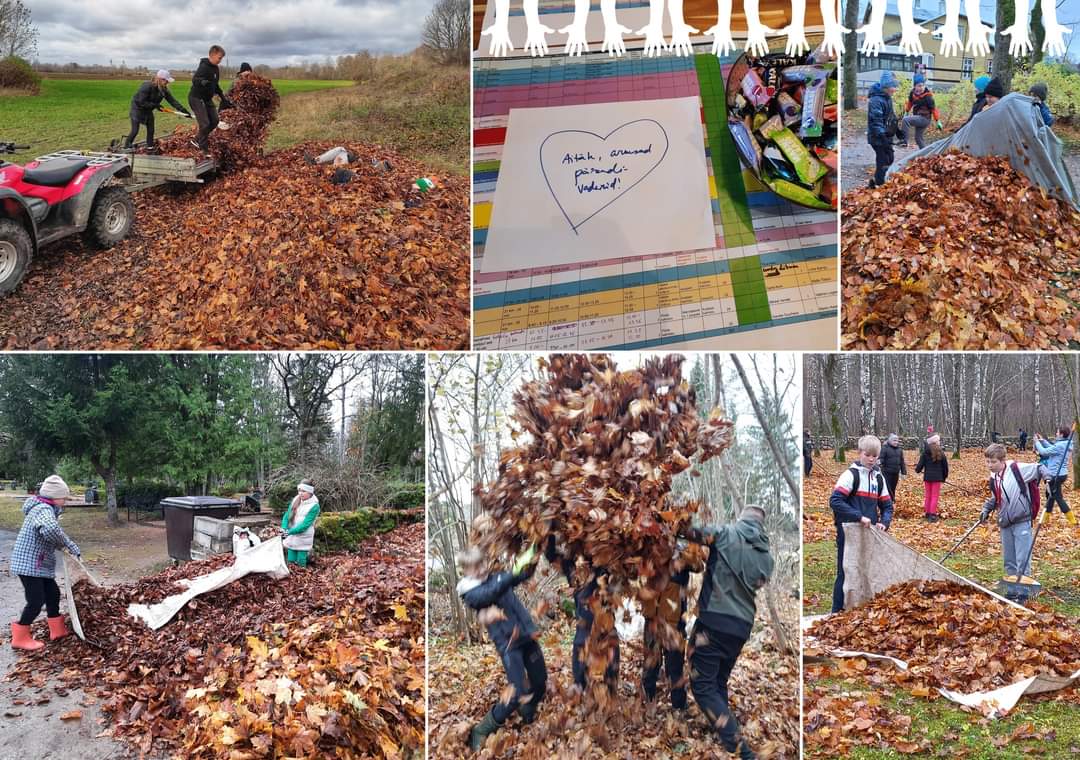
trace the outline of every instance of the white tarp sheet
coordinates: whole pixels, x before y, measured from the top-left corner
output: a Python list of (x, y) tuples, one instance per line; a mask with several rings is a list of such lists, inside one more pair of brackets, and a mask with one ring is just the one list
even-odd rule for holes
[(168, 623), (189, 601), (198, 596), (223, 587), (251, 573), (265, 573), (275, 580), (287, 577), (289, 572), (285, 559), (281, 537), (277, 537), (262, 543), (236, 556), (233, 564), (203, 576), (179, 582), (188, 590), (169, 597), (154, 605), (132, 604), (128, 606), (128, 613), (143, 622), (154, 631)]
[(907, 162), (922, 156), (942, 154), (953, 149), (976, 156), (1000, 155), (1008, 158), (1012, 168), (1029, 179), (1035, 185), (1045, 188), (1048, 194), (1062, 199), (1080, 209), (1080, 197), (1063, 161), (1064, 144), (1043, 121), (1033, 98), (1017, 93), (1010, 93), (988, 109), (980, 113), (954, 134), (896, 161), (890, 169), (887, 176), (903, 169)]
[(82, 576), (95, 586), (100, 586), (100, 583), (79, 558), (70, 555), (65, 552), (62, 554), (64, 567), (64, 589), (68, 604), (69, 613), (74, 633), (81, 639), (86, 641), (73, 594), (72, 587)]

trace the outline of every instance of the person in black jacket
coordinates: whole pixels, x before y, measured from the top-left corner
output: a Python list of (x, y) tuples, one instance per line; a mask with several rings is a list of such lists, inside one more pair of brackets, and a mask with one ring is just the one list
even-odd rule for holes
[[(579, 588), (575, 589), (574, 572), (575, 562), (557, 550), (554, 535), (550, 535), (544, 550), (545, 558), (553, 565), (557, 565), (573, 592), (576, 623), (574, 640), (572, 646), (572, 673), (575, 684), (584, 691), (587, 687), (588, 668), (582, 657), (585, 646), (589, 639), (594, 619), (594, 615), (591, 609), (592, 598), (599, 586), (599, 578), (606, 573), (605, 569), (592, 567), (592, 574), (587, 582)], [(605, 669), (604, 677), (610, 691), (614, 694), (617, 684), (620, 656), (620, 647), (616, 636), (614, 643), (612, 660)]]
[(897, 434), (893, 433), (889, 435), (881, 451), (879, 462), (880, 469), (885, 479), (889, 494), (893, 497), (895, 507), (898, 483), (900, 475), (907, 475), (907, 471), (902, 448)]
[(1028, 438), (1028, 433), (1022, 428), (1020, 428), (1018, 437), (1019, 441), (1020, 451), (1025, 451)]
[(813, 447), (812, 437), (809, 430), (804, 430), (803, 445), (804, 475), (809, 476), (812, 470), (813, 462), (812, 463)]
[(254, 75), (253, 69), (250, 63), (246, 62), (242, 62), (240, 66), (236, 77), (231, 84), (227, 97), (231, 100), (238, 83)]
[(190, 112), (179, 103), (168, 89), (168, 84), (175, 81), (168, 70), (162, 69), (157, 71), (154, 77), (142, 83), (132, 99), (129, 113), (131, 124), (131, 131), (125, 138), (124, 147), (131, 147), (139, 131), (141, 125), (146, 124), (146, 146), (152, 150), (155, 146), (154, 133), (155, 129), (154, 110), (162, 110), (161, 104), (163, 99), (183, 114), (190, 116)]
[(456, 589), (467, 606), (478, 611), (480, 620), (486, 623), (487, 631), (501, 658), (507, 678), (512, 686), (512, 694), (506, 702), (500, 699), (471, 731), (469, 742), (473, 751), (479, 751), (488, 736), (498, 730), (516, 710), (526, 724), (535, 720), (538, 708), (546, 693), (547, 672), (542, 651), (536, 639), (537, 629), (531, 616), (514, 593), (513, 588), (531, 577), (536, 567), (530, 552), (526, 554), (524, 567), (510, 573), (505, 572), (487, 573), (482, 552), (476, 547), (470, 547), (458, 556), (463, 576)]
[(213, 45), (209, 50), (207, 57), (201, 59), (192, 79), (192, 84), (188, 99), (191, 111), (195, 116), (200, 129), (191, 143), (205, 153), (209, 151), (209, 136), (219, 124), (218, 111), (213, 102), (214, 95), (220, 96), (221, 110), (231, 109), (232, 105), (221, 88), (219, 82), (220, 74), (218, 65), (225, 55), (225, 51), (221, 46)]
[(870, 187), (878, 187), (884, 183), (887, 170), (894, 160), (893, 141), (898, 131), (898, 122), (892, 98), (899, 86), (899, 82), (891, 70), (884, 70), (879, 81), (870, 87), (868, 102), (867, 141), (874, 148), (876, 159), (876, 171)]
[(927, 447), (922, 453), (916, 466), (916, 472), (924, 474), (924, 519), (928, 522), (935, 522), (939, 521), (938, 506), (941, 484), (947, 480), (949, 471), (948, 459), (941, 447), (939, 435), (935, 434), (927, 440)]

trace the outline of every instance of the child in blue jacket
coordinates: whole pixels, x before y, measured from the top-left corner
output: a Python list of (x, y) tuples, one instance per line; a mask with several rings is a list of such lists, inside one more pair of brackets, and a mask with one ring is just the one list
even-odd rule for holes
[(457, 556), (463, 579), (458, 583), (457, 592), (467, 606), (477, 611), (502, 660), (506, 675), (513, 689), (508, 701), (499, 700), (470, 732), (469, 744), (474, 752), (479, 752), (488, 736), (498, 730), (516, 710), (526, 725), (535, 720), (539, 705), (545, 696), (547, 675), (543, 654), (536, 639), (537, 629), (530, 615), (512, 590), (532, 576), (536, 566), (530, 551), (514, 572), (488, 572), (483, 554), (477, 547), (471, 547)]

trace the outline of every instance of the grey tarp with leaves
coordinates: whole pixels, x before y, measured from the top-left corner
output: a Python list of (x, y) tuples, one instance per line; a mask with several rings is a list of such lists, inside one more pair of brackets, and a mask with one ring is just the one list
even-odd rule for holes
[(1080, 209), (1080, 197), (1062, 159), (1064, 148), (1063, 143), (1043, 121), (1033, 98), (1017, 93), (1010, 93), (991, 107), (980, 113), (954, 134), (896, 161), (889, 170), (887, 177), (903, 169), (908, 162), (923, 156), (942, 154), (950, 150), (956, 150), (977, 156), (1000, 155), (1007, 157), (1012, 167), (1036, 185), (1045, 188), (1049, 194), (1068, 202)]

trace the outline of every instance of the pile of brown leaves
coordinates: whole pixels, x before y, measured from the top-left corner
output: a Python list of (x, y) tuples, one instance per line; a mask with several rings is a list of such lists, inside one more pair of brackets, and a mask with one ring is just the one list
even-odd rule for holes
[[(345, 146), (359, 155), (356, 180), (346, 185), (332, 185), (333, 166), (306, 165), (303, 158), (334, 146), (308, 143), (266, 155), (187, 194), (158, 189), (136, 193), (137, 221), (132, 237), (106, 252), (88, 249), (74, 237), (39, 254), (18, 291), (6, 297), (0, 315), (0, 343), (6, 349), (371, 349), (459, 349), (469, 346), (469, 179), (462, 177), (441, 178), (439, 187), (421, 196), (410, 191), (414, 179), (426, 173), (423, 166), (375, 145), (349, 143)], [(370, 162), (388, 158), (393, 168), (387, 172)], [(421, 200), (417, 207), (405, 207), (410, 196)]]
[(297, 757), (408, 757), (423, 754), (424, 609), (423, 524), (404, 527), (365, 542), (358, 553), (322, 557), (317, 568), (290, 568), (292, 574), (279, 582), (254, 574), (193, 600), (164, 627), (154, 632), (126, 614), (126, 606), (133, 601), (156, 601), (177, 590), (175, 580), (204, 574), (230, 561), (229, 556), (189, 564), (126, 585), (97, 588), (81, 582), (74, 591), (88, 643), (71, 637), (36, 654), (23, 656), (8, 677), (36, 686), (48, 676), (71, 688), (80, 687), (104, 700), (103, 711), (112, 721), (110, 732), (148, 752), (158, 743), (171, 750), (183, 746), (189, 757), (256, 758), (271, 755)]
[[(621, 643), (619, 698), (602, 711), (573, 685), (568, 641), (573, 638), (573, 621), (561, 621), (545, 631), (540, 640), (548, 673), (546, 694), (534, 723), (526, 726), (515, 716), (488, 740), (478, 757), (484, 760), (546, 760), (553, 757), (589, 759), (614, 758), (726, 758), (716, 734), (691, 697), (686, 711), (673, 710), (663, 676), (660, 680), (656, 703), (644, 703), (640, 687), (644, 656), (640, 639)], [(777, 651), (771, 635), (747, 644), (739, 658), (729, 681), (730, 702), (744, 736), (761, 759), (778, 760), (799, 757), (798, 661), (795, 656)], [(431, 646), (429, 657), (431, 696), (430, 721), (430, 758), (441, 760), (456, 760), (470, 755), (466, 744), (470, 730), (499, 698), (506, 684), (498, 654), (488, 641), (473, 647)], [(780, 609), (786, 624), (795, 625), (798, 604), (794, 601)]]
[(1080, 213), (1064, 202), (1050, 197), (1011, 167), (1005, 157), (978, 157), (956, 152), (914, 160), (881, 188), (853, 190), (843, 197), (842, 256), (843, 349), (1042, 349), (1067, 347), (1080, 330), (1075, 273), (1080, 267)]
[[(221, 120), (229, 125), (229, 129), (217, 129), (210, 135), (210, 153), (222, 170), (229, 170), (250, 164), (261, 156), (267, 133), (280, 104), (280, 98), (270, 79), (251, 74), (237, 79), (229, 97), (235, 107), (220, 113)], [(181, 157), (201, 157), (201, 152), (189, 143), (198, 129), (180, 126), (171, 135), (158, 142), (158, 148), (164, 154)]]
[[(651, 357), (641, 369), (619, 371), (609, 355), (554, 355), (540, 363), (548, 376), (525, 384), (514, 396), (514, 439), (528, 437), (521, 445), (500, 453), (500, 477), (480, 494), (484, 512), (474, 530), (474, 540), (496, 562), (533, 545), (544, 548), (551, 537), (559, 554), (571, 563), (585, 559), (575, 571), (574, 584), (581, 587), (598, 567), (605, 571), (590, 604), (596, 618), (584, 654), (590, 672), (601, 673), (613, 655), (616, 599), (634, 596), (645, 604), (657, 598), (668, 585), (677, 529), (688, 524), (700, 505), (695, 502), (675, 503), (670, 494), (672, 476), (691, 467), (690, 458), (698, 455), (700, 461), (720, 454), (733, 442), (734, 424), (716, 409), (705, 422), (699, 417), (694, 390), (681, 376), (682, 356)], [(593, 689), (603, 705), (607, 696)]]
[(816, 622), (808, 633), (824, 647), (837, 647), (888, 655), (908, 662), (909, 670), (895, 674), (895, 680), (914, 684), (913, 695), (928, 696), (930, 688), (938, 687), (967, 693), (1000, 688), (1036, 674), (1070, 675), (1080, 669), (1080, 639), (1076, 634), (1076, 622), (1043, 607), (1026, 614), (969, 587), (946, 581), (909, 581), (889, 588), (867, 603)]

